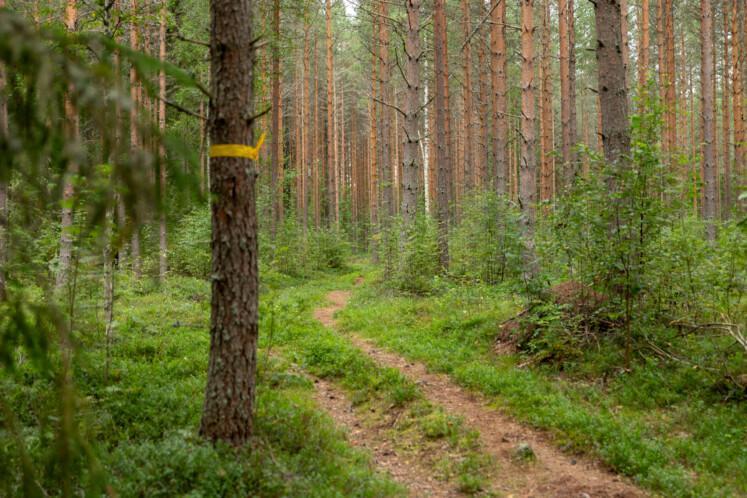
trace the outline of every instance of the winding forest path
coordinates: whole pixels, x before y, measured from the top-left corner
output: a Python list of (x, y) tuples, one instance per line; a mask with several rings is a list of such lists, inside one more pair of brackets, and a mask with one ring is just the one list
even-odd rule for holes
[[(429, 373), (425, 365), (410, 361), (396, 354), (381, 349), (368, 340), (354, 333), (348, 333), (349, 340), (380, 365), (396, 369), (418, 385), (426, 398), (435, 405), (439, 405), (447, 412), (463, 418), (467, 426), (478, 431), (484, 451), (497, 461), (496, 471), (491, 480), (495, 489), (510, 497), (629, 498), (647, 496), (644, 492), (590, 459), (567, 455), (551, 444), (547, 435), (518, 423), (492, 407), (486, 398), (462, 388), (449, 379), (447, 375)], [(407, 461), (398, 461), (396, 452), (386, 449), (387, 455), (374, 450), (374, 461), (410, 490), (411, 496), (452, 496), (456, 493), (447, 487), (446, 483), (423, 477), (425, 469)], [(387, 446), (373, 434), (369, 434), (344, 416), (345, 401), (341, 393), (335, 393), (333, 400), (326, 394), (335, 389), (324, 382), (317, 398), (337, 422), (351, 430), (353, 443), (376, 449)], [(350, 291), (333, 291), (327, 295), (328, 305), (315, 310), (314, 317), (327, 327), (338, 329), (334, 314), (345, 307), (350, 297)], [(516, 459), (516, 447), (521, 444), (529, 444), (537, 459), (528, 463)], [(423, 487), (424, 482), (435, 487)]]

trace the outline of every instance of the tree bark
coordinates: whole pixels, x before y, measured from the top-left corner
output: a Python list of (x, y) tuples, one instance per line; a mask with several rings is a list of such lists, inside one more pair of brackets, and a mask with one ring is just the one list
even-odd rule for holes
[(527, 280), (536, 276), (538, 269), (535, 254), (534, 233), (536, 193), (537, 184), (536, 179), (536, 114), (534, 68), (534, 33), (533, 16), (534, 0), (521, 0), (521, 92), (522, 96), (521, 107), (522, 111), (521, 126), (521, 155), (519, 169), (519, 202), (522, 214), (521, 224), (524, 243), (524, 273)]
[(407, 14), (407, 26), (405, 45), (406, 98), (405, 103), (403, 156), (402, 167), (403, 174), (401, 211), (404, 225), (406, 229), (412, 225), (416, 215), (419, 192), (418, 183), (420, 164), (420, 156), (419, 152), (420, 140), (419, 128), (420, 116), (420, 59), (422, 55), (420, 44), (420, 0), (405, 0), (405, 6)]
[(703, 154), (702, 165), (704, 180), (704, 197), (703, 214), (706, 221), (706, 232), (709, 240), (715, 240), (716, 234), (716, 205), (717, 201), (716, 174), (715, 127), (715, 98), (713, 89), (714, 55), (712, 34), (713, 30), (713, 16), (711, 4), (711, 0), (701, 0), (701, 87), (702, 109), (703, 143)]
[(271, 86), (272, 112), (271, 121), (272, 119), (271, 164), (271, 201), (272, 205), (271, 234), (274, 240), (278, 228), (283, 222), (283, 173), (281, 161), (281, 149), (282, 143), (281, 128), (280, 57), (280, 0), (273, 0), (273, 24), (274, 44), (272, 48), (272, 81)]
[(723, 64), (722, 87), (722, 121), (723, 173), (724, 177), (723, 196), (721, 207), (721, 216), (726, 219), (729, 215), (732, 203), (731, 168), (731, 150), (730, 135), (731, 131), (730, 114), (730, 83), (732, 66), (729, 39), (730, 22), (728, 13), (730, 9), (729, 0), (722, 0), (723, 29), (724, 40), (723, 45)]
[[(6, 300), (6, 278), (5, 267), (8, 257), (7, 233), (8, 227), (9, 206), (8, 197), (8, 182), (9, 178), (3, 177), (0, 173), (0, 301)], [(7, 143), (8, 135), (8, 116), (7, 101), (5, 96), (6, 78), (5, 67), (0, 63), (0, 135), (3, 141)], [(5, 0), (0, 0), (0, 8), (5, 8)]]
[[(159, 279), (162, 285), (165, 281), (168, 269), (168, 246), (166, 212), (167, 186), (166, 152), (163, 140), (159, 141), (160, 170), (159, 178), (161, 202), (159, 217)], [(159, 107), (158, 111), (160, 132), (165, 135), (166, 127), (166, 77), (165, 70), (161, 69), (159, 76)], [(159, 58), (163, 64), (166, 62), (167, 49), (166, 42), (167, 0), (161, 0), (159, 35)]]
[(597, 42), (596, 55), (598, 67), (598, 84), (600, 100), (602, 124), (601, 134), (605, 159), (612, 164), (617, 164), (629, 155), (630, 143), (627, 94), (625, 80), (625, 68), (623, 57), (621, 30), (621, 13), (619, 0), (597, 0), (594, 5)]
[[(138, 129), (138, 115), (140, 103), (140, 92), (137, 72), (133, 64), (130, 70), (130, 97), (131, 101), (130, 118), (130, 140), (131, 154), (136, 155), (140, 153), (139, 149), (141, 145), (140, 135)], [(130, 243), (130, 253), (132, 269), (135, 278), (139, 279), (141, 276), (141, 267), (140, 244), (139, 223), (134, 223), (132, 227), (132, 231)], [(138, 0), (131, 0), (131, 9), (130, 48), (134, 51), (140, 51), (140, 36), (138, 22)]]
[(446, 87), (448, 83), (446, 76), (447, 55), (446, 50), (446, 21), (444, 0), (434, 0), (434, 11), (433, 18), (434, 28), (434, 96), (436, 113), (435, 120), (436, 145), (437, 181), (437, 242), (440, 268), (444, 271), (448, 270), (449, 262), (448, 238), (449, 226), (449, 192), (451, 176), (451, 168), (448, 151), (449, 146), (446, 121), (448, 113), (446, 95)]
[[(68, 284), (72, 262), (73, 244), (73, 237), (72, 233), (75, 191), (74, 186), (74, 181), (78, 171), (78, 165), (75, 157), (70, 157), (64, 179), (60, 233), (60, 242), (58, 266), (55, 283), (55, 290), (60, 293)], [(79, 120), (71, 95), (66, 95), (64, 104), (68, 138), (72, 142), (77, 142), (79, 138)], [(65, 24), (68, 31), (72, 32), (76, 31), (77, 15), (77, 5), (76, 0), (67, 0), (65, 15)]]
[(326, 28), (326, 62), (327, 84), (327, 151), (328, 175), (327, 179), (328, 199), (328, 204), (330, 220), (336, 227), (339, 222), (339, 217), (338, 206), (336, 200), (337, 195), (335, 178), (337, 169), (334, 139), (335, 135), (334, 124), (334, 67), (331, 0), (326, 0), (325, 6)]
[(553, 184), (553, 120), (552, 95), (553, 97), (551, 68), (550, 9), (550, 0), (544, 0), (542, 24), (541, 96), (541, 136), (540, 159), (541, 164), (540, 185), (540, 201), (544, 202), (552, 200)]
[(508, 151), (507, 61), (506, 34), (506, 0), (495, 0), (499, 4), (492, 9), (490, 38), (491, 50), (491, 83), (493, 95), (493, 119), (494, 131), (492, 147), (492, 158), (496, 169), (494, 183), (496, 192), (500, 195), (508, 195), (509, 162)]
[(745, 163), (745, 152), (747, 148), (743, 116), (745, 104), (743, 100), (743, 86), (744, 82), (742, 73), (743, 69), (742, 65), (744, 56), (741, 41), (740, 16), (741, 11), (738, 6), (739, 0), (733, 0), (732, 6), (731, 23), (732, 55), (732, 63), (733, 61), (732, 74), (733, 79), (732, 86), (732, 92), (734, 131), (734, 173), (739, 174), (744, 171)]
[[(252, 416), (255, 394), (256, 352), (258, 332), (258, 248), (255, 183), (257, 176), (256, 167), (245, 158), (214, 157), (211, 163), (212, 225), (212, 264), (211, 341), (207, 383), (200, 433), (211, 441), (221, 440), (235, 446), (244, 445), (252, 433)], [(211, 74), (210, 135), (212, 144), (245, 144), (253, 139), (253, 80), (254, 49), (252, 42), (252, 4), (250, 0), (211, 0)]]
[(648, 80), (648, 71), (650, 52), (650, 5), (649, 0), (642, 0), (641, 5), (641, 16), (640, 25), (641, 39), (639, 47), (638, 74), (638, 85), (641, 90), (645, 88)]
[(474, 150), (475, 136), (473, 118), (472, 64), (472, 49), (470, 41), (468, 39), (471, 33), (471, 0), (462, 0), (463, 32), (466, 44), (463, 53), (463, 72), (464, 77), (463, 100), (464, 124), (464, 139), (463, 154), (464, 182), (465, 190), (469, 192), (474, 188)]

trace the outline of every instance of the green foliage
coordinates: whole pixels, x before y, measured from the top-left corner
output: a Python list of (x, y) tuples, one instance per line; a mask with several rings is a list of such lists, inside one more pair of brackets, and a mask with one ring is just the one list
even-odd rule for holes
[(205, 279), (209, 276), (211, 269), (211, 245), (210, 241), (211, 225), (210, 212), (209, 208), (200, 206), (195, 208), (184, 216), (174, 227), (172, 231), (173, 235), (169, 252), (169, 262), (171, 271), (177, 274)]
[(382, 233), (380, 248), (381, 256), (385, 264), (385, 273), (386, 283), (403, 292), (417, 294), (426, 294), (432, 291), (435, 283), (434, 278), (438, 273), (438, 264), (436, 230), (435, 222), (422, 210), (418, 210), (410, 228), (404, 227), (402, 220), (398, 218), (391, 220), (388, 227)]
[(494, 284), (519, 277), (522, 270), (522, 246), (519, 222), (520, 212), (504, 198), (489, 191), (484, 191), (467, 198), (462, 204), (462, 211), (460, 223), (453, 231), (450, 238), (451, 273), (475, 282)]

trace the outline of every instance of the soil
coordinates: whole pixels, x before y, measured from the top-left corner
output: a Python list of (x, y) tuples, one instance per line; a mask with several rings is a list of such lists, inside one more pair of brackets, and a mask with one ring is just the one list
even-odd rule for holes
[[(469, 428), (479, 431), (483, 450), (498, 462), (492, 478), (493, 489), (511, 497), (633, 498), (647, 495), (624, 478), (609, 471), (592, 459), (566, 454), (554, 445), (549, 435), (521, 424), (494, 408), (486, 397), (460, 387), (445, 375), (429, 372), (425, 365), (410, 361), (394, 353), (383, 350), (359, 335), (352, 333), (347, 335), (354, 344), (381, 365), (397, 369), (418, 385), (427, 399), (435, 405), (440, 405), (446, 412), (462, 417)], [(332, 386), (319, 380), (318, 400), (338, 422), (352, 430), (353, 442), (372, 450), (376, 464), (387, 470), (395, 479), (407, 486), (412, 496), (453, 496), (454, 491), (429, 476), (428, 471), (415, 462), (398, 460), (395, 455), (384, 454), (378, 448), (387, 447), (377, 434), (355, 422), (350, 416), (349, 402)], [(327, 327), (338, 328), (334, 314), (345, 306), (350, 296), (349, 291), (332, 291), (327, 297), (330, 304), (316, 310), (314, 316)], [(517, 451), (526, 451), (527, 445), (536, 457), (531, 460), (517, 458)], [(330, 400), (329, 393), (335, 398)]]

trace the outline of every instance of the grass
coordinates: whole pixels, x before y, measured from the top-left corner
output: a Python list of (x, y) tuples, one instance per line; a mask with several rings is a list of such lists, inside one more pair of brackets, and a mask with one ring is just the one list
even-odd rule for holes
[(689, 367), (661, 363), (651, 360), (638, 362), (630, 372), (613, 371), (604, 383), (592, 375), (595, 361), (603, 362), (603, 352), (591, 352), (580, 360), (576, 371), (562, 372), (546, 367), (528, 368), (519, 366), (522, 358), (515, 355), (496, 357), (491, 351), (498, 324), (515, 313), (520, 306), (510, 294), (494, 287), (469, 286), (449, 287), (439, 295), (420, 298), (393, 294), (375, 284), (376, 274), (369, 272), (365, 286), (357, 291), (348, 307), (340, 315), (345, 330), (353, 330), (410, 359), (424, 362), (432, 370), (449, 374), (459, 384), (490, 396), (495, 404), (522, 421), (551, 432), (559, 445), (569, 451), (594, 454), (616, 471), (632, 477), (641, 486), (668, 496), (716, 497), (747, 494), (747, 410), (745, 402), (721, 402), (699, 383), (700, 376)]
[[(74, 376), (79, 397), (75, 428), (87, 446), (64, 448), (59, 444), (61, 400), (57, 398), (54, 379), (40, 374), (28, 360), (13, 373), (0, 371), (0, 397), (15, 413), (23, 442), (29, 456), (35, 481), (51, 495), (57, 495), (66, 481), (77, 493), (100, 494), (107, 489), (121, 497), (138, 496), (262, 496), (365, 497), (402, 496), (403, 488), (375, 471), (367, 454), (349, 446), (344, 435), (315, 404), (312, 398), (313, 385), (304, 377), (289, 370), (287, 361), (271, 360), (261, 352), (257, 395), (256, 434), (249, 446), (241, 450), (207, 444), (197, 435), (202, 405), (208, 348), (209, 285), (198, 280), (174, 277), (160, 292), (133, 286), (122, 288), (117, 304), (118, 327), (111, 354), (108, 380), (105, 375), (105, 350), (100, 328), (82, 329), (78, 335), (79, 345)], [(34, 495), (25, 485), (23, 463), (14, 439), (4, 422), (0, 434), (0, 496)], [(79, 323), (96, 323), (94, 316)]]

